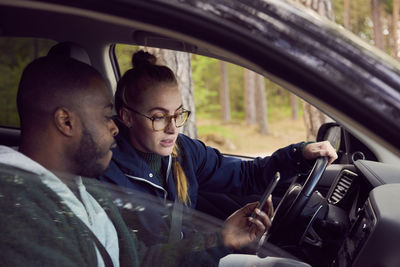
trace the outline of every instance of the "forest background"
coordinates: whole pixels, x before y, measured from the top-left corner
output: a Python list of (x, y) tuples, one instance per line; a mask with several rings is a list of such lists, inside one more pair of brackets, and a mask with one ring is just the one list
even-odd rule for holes
[[(292, 94), (287, 90), (268, 80), (239, 66), (214, 59), (196, 55), (191, 55), (190, 60), (193, 84), (195, 119), (196, 131), (187, 133), (226, 153), (253, 156), (268, 155), (277, 149), (286, 145), (304, 140), (315, 140), (316, 132), (321, 124), (331, 120)], [(357, 35), (368, 43), (375, 46), (396, 58), (398, 53), (398, 0), (300, 0), (296, 1), (317, 12)], [(117, 51), (122, 72), (131, 67), (130, 57), (139, 47), (119, 45)], [(168, 52), (144, 48), (162, 58), (161, 63), (165, 63), (174, 69), (169, 60), (173, 56)], [(184, 64), (184, 59), (179, 58), (180, 64)]]
[[(285, 89), (257, 74), (236, 65), (201, 56), (154, 49), (148, 49), (160, 58), (183, 78), (181, 82), (189, 94), (186, 106), (194, 112), (190, 122), (184, 130), (189, 136), (196, 137), (226, 153), (253, 156), (264, 156), (283, 146), (304, 140), (313, 140), (320, 124), (329, 119), (322, 115)], [(299, 0), (297, 1), (340, 25), (366, 41), (396, 58), (398, 57), (398, 11), (399, 7), (398, 0)], [(15, 105), (17, 85), (23, 68), (33, 59), (45, 55), (54, 42), (45, 40), (32, 39), (19, 41), (17, 46), (14, 41), (1, 38), (0, 43), (0, 51), (10, 51), (0, 55), (0, 119), (0, 125), (18, 127), (19, 123)], [(131, 56), (139, 47), (128, 45), (116, 45), (116, 52), (121, 74), (131, 67)], [(170, 66), (171, 59), (179, 61), (179, 66)]]

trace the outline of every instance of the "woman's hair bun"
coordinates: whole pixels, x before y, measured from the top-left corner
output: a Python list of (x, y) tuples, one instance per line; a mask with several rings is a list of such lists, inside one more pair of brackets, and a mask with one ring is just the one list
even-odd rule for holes
[(151, 65), (155, 65), (157, 58), (153, 55), (149, 53), (142, 50), (139, 51), (133, 54), (132, 59), (132, 66), (135, 68), (141, 67), (149, 64)]

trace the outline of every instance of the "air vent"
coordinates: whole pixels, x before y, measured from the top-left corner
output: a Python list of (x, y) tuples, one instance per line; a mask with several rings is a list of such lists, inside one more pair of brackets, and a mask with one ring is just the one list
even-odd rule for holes
[(329, 198), (329, 202), (333, 204), (335, 204), (342, 200), (346, 195), (348, 191), (351, 186), (353, 181), (357, 175), (357, 174), (348, 170), (343, 170), (340, 175), (339, 179), (338, 179), (334, 189), (331, 194)]

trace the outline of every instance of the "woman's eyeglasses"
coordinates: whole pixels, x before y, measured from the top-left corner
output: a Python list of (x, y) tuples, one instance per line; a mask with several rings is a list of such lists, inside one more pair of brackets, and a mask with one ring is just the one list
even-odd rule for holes
[(139, 115), (143, 116), (152, 121), (152, 127), (154, 131), (163, 131), (168, 128), (172, 120), (174, 118), (175, 126), (178, 128), (183, 126), (186, 122), (191, 112), (191, 111), (183, 109), (179, 111), (173, 115), (157, 115), (157, 114), (150, 117), (135, 110), (125, 105), (126, 108), (135, 113)]

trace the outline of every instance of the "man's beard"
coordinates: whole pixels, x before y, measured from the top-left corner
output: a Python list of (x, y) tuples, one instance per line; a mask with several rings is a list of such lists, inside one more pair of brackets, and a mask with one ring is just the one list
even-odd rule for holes
[(76, 174), (86, 177), (97, 177), (102, 175), (105, 171), (107, 167), (102, 165), (99, 161), (100, 159), (105, 157), (108, 152), (110, 148), (109, 147), (102, 149), (99, 146), (94, 140), (92, 135), (84, 125), (83, 127), (82, 136), (79, 147), (75, 154), (74, 159), (78, 167), (78, 173)]

